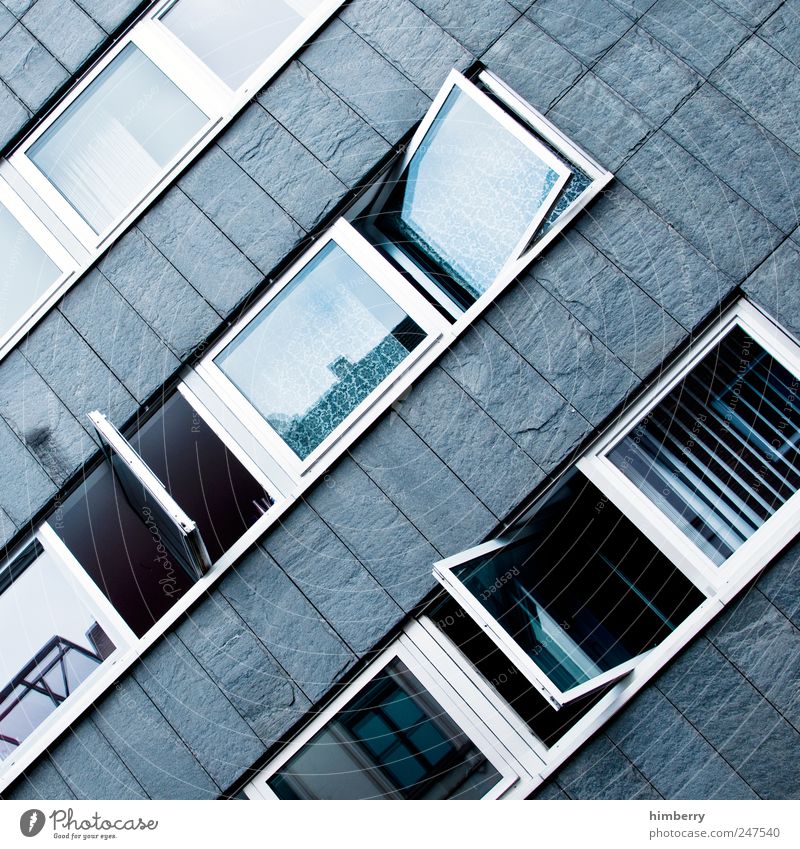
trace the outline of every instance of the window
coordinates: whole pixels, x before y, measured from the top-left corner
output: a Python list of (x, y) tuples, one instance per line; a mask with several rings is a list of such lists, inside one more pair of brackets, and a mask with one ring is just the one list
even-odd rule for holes
[[(492, 729), (503, 728), (503, 720), (499, 718), (484, 689), (471, 682), (450, 660), (430, 632), (414, 622), (403, 635), (306, 728), (296, 741), (281, 753), (247, 789), (253, 798), (314, 799), (468, 799), (500, 797), (521, 779), (527, 779), (542, 762), (529, 751), (527, 767), (519, 761), (506, 740), (501, 740)], [(509, 734), (519, 748), (520, 740)]]
[(358, 221), (360, 230), (456, 319), (474, 303), (519, 272), (533, 255), (531, 248), (587, 200), (611, 177), (574, 148), (541, 116), (492, 75), (484, 71), (475, 85), (453, 70), (397, 167), (393, 170), (375, 200)]
[(730, 579), (744, 563), (766, 562), (758, 543), (765, 540), (764, 527), (790, 513), (800, 484), (800, 378), (800, 350), (753, 307), (742, 303), (662, 382), (601, 447), (582, 461), (582, 468), (644, 528), (652, 528), (689, 575), (715, 589)]
[(204, 375), (254, 423), (255, 430), (265, 432), (278, 455), (286, 457), (286, 464), (303, 472), (342, 431), (371, 405), (397, 374), (423, 354), (438, 336), (442, 321), (434, 310), (347, 224), (339, 221), (268, 293), (266, 297), (203, 361)]
[(316, 17), (332, 4), (323, 0), (252, 0), (238, 0), (234, 3), (221, 4), (215, 0), (178, 0), (162, 15), (161, 22), (232, 89), (237, 89), (274, 53), (312, 16)]

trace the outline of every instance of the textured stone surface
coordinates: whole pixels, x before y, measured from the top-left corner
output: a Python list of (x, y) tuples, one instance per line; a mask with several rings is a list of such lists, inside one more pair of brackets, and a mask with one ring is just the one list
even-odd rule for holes
[(21, 17), (26, 13), (37, 0), (2, 0), (2, 4), (16, 16)]
[(647, 12), (650, 7), (652, 7), (656, 0), (609, 0), (612, 4), (624, 12), (633, 19), (637, 19)]
[[(456, 345), (442, 358), (442, 366), (467, 392), (541, 468), (548, 472), (562, 460), (590, 430), (591, 426), (569, 402), (560, 394), (488, 324), (480, 323), (459, 339)], [(502, 298), (498, 309), (503, 310)]]
[(770, 45), (796, 64), (800, 66), (800, 0), (786, 0), (776, 11), (758, 30), (758, 35)]
[(146, 0), (75, 0), (107, 33), (113, 32), (139, 9), (147, 5)]
[(606, 0), (538, 0), (529, 9), (526, 14), (586, 64), (594, 64), (632, 25), (632, 19)]
[(216, 797), (220, 790), (154, 704), (133, 677), (127, 676), (103, 698), (92, 713), (93, 722), (117, 753), (144, 790), (152, 799), (207, 799)]
[(227, 315), (262, 280), (262, 274), (244, 255), (178, 187), (167, 192), (139, 221), (138, 226), (155, 246), (220, 314)]
[(0, 114), (2, 118), (2, 125), (0, 125), (0, 148), (9, 142), (27, 122), (32, 114), (4, 83), (0, 80)]
[(87, 413), (96, 409), (103, 411), (114, 424), (121, 425), (134, 413), (138, 405), (131, 394), (97, 354), (78, 333), (59, 311), (52, 311), (26, 339), (21, 348), (23, 354), (68, 408), (79, 422), (85, 426)]
[(635, 154), (618, 174), (619, 180), (676, 228), (681, 235), (735, 281), (740, 282), (782, 241), (783, 235), (756, 210), (718, 178), (712, 172), (663, 132), (659, 131)]
[(797, 93), (800, 89), (800, 69), (758, 37), (752, 37), (710, 78), (716, 86), (760, 123), (796, 152), (800, 154), (800, 122), (796, 113)]
[(752, 28), (756, 28), (780, 6), (783, 0), (714, 0), (721, 6), (746, 25)]
[(371, 47), (343, 22), (336, 20), (300, 54), (300, 60), (382, 135), (390, 143), (397, 142), (409, 128), (422, 117), (429, 104), (429, 99), (423, 92)]
[(228, 602), (219, 592), (212, 592), (204, 604), (192, 609), (176, 631), (180, 638), (245, 720), (266, 745), (271, 745), (309, 709), (310, 703), (297, 686), (247, 627)]
[(22, 102), (31, 110), (35, 112), (42, 107), (61, 85), (67, 81), (69, 76), (64, 68), (21, 24), (17, 24), (8, 31), (0, 41), (0, 76)]
[(389, 145), (378, 133), (326, 85), (299, 62), (294, 62), (257, 97), (262, 106), (347, 186), (352, 187), (390, 150)]
[(659, 124), (701, 83), (701, 78), (685, 63), (679, 59), (645, 31), (637, 26), (630, 30), (601, 60), (594, 69), (595, 73), (655, 124)]
[(8, 791), (0, 794), (0, 798), (14, 800), (32, 800), (36, 799), (49, 800), (63, 800), (76, 798), (51, 761), (46, 757), (34, 762), (11, 787)]
[(218, 786), (227, 788), (263, 751), (263, 744), (198, 662), (174, 634), (161, 639), (134, 669), (134, 676), (142, 688), (194, 754), (198, 761)]
[(145, 322), (96, 269), (84, 277), (80, 285), (73, 288), (62, 303), (60, 310), (77, 331), (112, 370), (138, 402), (143, 402), (179, 365), (178, 360)]
[(62, 485), (73, 471), (93, 452), (94, 446), (86, 430), (74, 417), (31, 365), (18, 351), (13, 351), (0, 364), (0, 413), (56, 484)]
[(219, 325), (220, 317), (178, 271), (166, 259), (139, 230), (134, 228), (115, 244), (99, 265), (101, 271), (114, 287), (180, 359), (186, 358), (197, 345)]
[(263, 547), (357, 655), (365, 654), (402, 616), (402, 611), (375, 579), (310, 508), (300, 504), (292, 510), (264, 540)]
[(733, 282), (684, 239), (664, 220), (647, 207), (624, 187), (616, 183), (576, 224), (578, 230), (686, 328), (691, 329), (715, 307), (733, 287)]
[(304, 692), (311, 701), (317, 701), (355, 660), (352, 653), (285, 573), (264, 551), (256, 547), (250, 551), (236, 567), (222, 579), (219, 586), (222, 593), (249, 627)]
[(104, 44), (107, 35), (71, 0), (38, 0), (22, 20), (25, 26), (69, 72), (74, 73)]
[(519, 16), (519, 11), (506, 0), (414, 0), (415, 5), (471, 52), (479, 57)]
[(791, 239), (787, 239), (745, 280), (742, 286), (747, 295), (777, 318), (786, 328), (796, 334), (800, 334), (800, 289), (797, 284), (800, 273), (800, 245)]
[(354, 0), (340, 11), (340, 18), (409, 79), (430, 97), (434, 97), (452, 68), (462, 70), (469, 66), (474, 57), (409, 0), (395, 0), (390, 4), (377, 0)]
[(594, 156), (605, 168), (614, 171), (632, 154), (651, 131), (650, 127), (636, 110), (594, 74), (590, 72), (583, 76), (546, 114), (564, 133)]
[(251, 177), (305, 230), (312, 230), (342, 197), (346, 191), (346, 186), (258, 104), (252, 104), (220, 139), (221, 148)]
[(0, 4), (0, 39), (15, 25), (17, 19), (4, 5)]
[(644, 378), (666, 358), (685, 337), (685, 331), (655, 302), (580, 234), (573, 232), (562, 235), (532, 268), (531, 274), (639, 377)]
[[(495, 73), (540, 111), (545, 112), (584, 72), (584, 66), (569, 52), (528, 18), (523, 16), (519, 18), (485, 54), (482, 58), (488, 69)], [(531, 68), (537, 68), (536, 73), (531, 74)]]
[(541, 785), (527, 798), (539, 801), (566, 801), (570, 799), (558, 785), (555, 781), (547, 781), (545, 784)]
[(558, 783), (570, 799), (660, 799), (661, 795), (633, 764), (605, 734), (600, 734), (588, 744), (558, 772)]
[(640, 25), (650, 32), (663, 44), (703, 75), (707, 76), (726, 59), (749, 34), (748, 30), (712, 0), (658, 0), (640, 20)]
[[(395, 410), (423, 441), (434, 451), (498, 518), (503, 518), (519, 503), (518, 493), (532, 491), (544, 478), (544, 473), (530, 458), (469, 396), (448, 374), (439, 368), (433, 368), (414, 388), (406, 400), (395, 403)], [(442, 410), (448, 410), (448, 416), (442, 416)]]
[(4, 546), (12, 537), (16, 533), (17, 527), (12, 521), (6, 512), (0, 507), (0, 546)]
[(800, 628), (800, 548), (794, 542), (790, 547), (786, 549), (759, 580), (758, 588), (796, 627)]
[(307, 502), (346, 545), (404, 610), (409, 611), (436, 585), (431, 573), (432, 564), (440, 555), (422, 535), (352, 459), (346, 457), (306, 496)]
[(800, 157), (750, 117), (729, 99), (707, 83), (687, 101), (665, 125), (665, 130), (683, 146), (777, 226), (787, 232), (800, 224), (800, 208), (794, 188), (800, 181)]
[(0, 421), (0, 456), (3, 460), (0, 464), (0, 507), (19, 528), (25, 525), (35, 513), (43, 507), (47, 500), (55, 494), (56, 488), (51, 479), (46, 475), (41, 466), (3, 419)]

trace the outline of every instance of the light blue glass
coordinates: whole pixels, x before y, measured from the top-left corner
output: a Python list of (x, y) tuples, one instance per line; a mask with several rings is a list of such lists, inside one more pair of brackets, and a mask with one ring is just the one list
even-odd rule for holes
[(423, 340), (425, 333), (348, 254), (332, 241), (307, 265), (215, 359), (216, 364), (302, 460), (307, 457), (408, 355)]
[(130, 43), (30, 148), (27, 155), (97, 234), (103, 232), (128, 208), (209, 119), (148, 57)]
[(47, 290), (60, 274), (60, 270), (7, 209), (0, 204), (0, 336), (6, 333)]

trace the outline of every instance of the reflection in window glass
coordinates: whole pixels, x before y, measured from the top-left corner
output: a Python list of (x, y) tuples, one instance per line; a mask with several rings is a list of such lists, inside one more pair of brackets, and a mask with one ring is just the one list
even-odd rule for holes
[(0, 337), (9, 330), (25, 313), (60, 275), (59, 269), (6, 208), (0, 203)]
[(229, 86), (234, 89), (238, 88), (307, 17), (323, 4), (318, 0), (238, 0), (222, 3), (217, 0), (179, 0), (162, 18), (163, 23)]
[(719, 566), (744, 542), (800, 488), (800, 381), (779, 363), (740, 327), (734, 329), (609, 453), (608, 458), (702, 550)]
[(30, 148), (27, 155), (97, 233), (104, 231), (128, 208), (208, 119), (135, 45), (129, 44)]
[[(491, 284), (508, 261), (538, 214), (555, 199), (551, 195), (560, 175), (533, 150), (486, 112), (473, 98), (456, 88), (450, 93), (376, 222), (382, 231), (426, 265), (438, 283), (447, 289), (442, 273), (451, 281), (449, 294), (468, 303), (478, 298)], [(452, 282), (461, 291), (453, 293)]]
[(0, 573), (0, 761), (8, 756), (62, 703), (88, 678), (115, 648), (97, 621), (86, 598), (63, 573), (51, 554), (35, 543)]
[(593, 486), (578, 475), (555, 491), (528, 526), (531, 534), (496, 552), (452, 568), (469, 591), (562, 693), (589, 681), (656, 646), (704, 600), (702, 594)]
[(417, 799), (471, 799), (483, 797), (502, 777), (400, 660), (394, 660), (268, 781), (270, 787), (281, 799), (365, 799), (388, 798)]
[(425, 337), (424, 331), (337, 245), (331, 242), (306, 266), (214, 360), (219, 367), (302, 460), (307, 457), (410, 353)]

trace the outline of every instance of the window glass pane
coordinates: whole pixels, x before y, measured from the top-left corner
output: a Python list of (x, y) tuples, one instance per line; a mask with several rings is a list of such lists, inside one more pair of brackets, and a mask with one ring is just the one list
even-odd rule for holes
[(658, 644), (705, 599), (702, 594), (593, 486), (577, 473), (551, 496), (527, 527), (531, 534), (501, 549), (452, 569), (474, 598), (563, 693), (628, 661)]
[(97, 233), (102, 232), (128, 208), (179, 151), (206, 122), (207, 118), (166, 75), (137, 48), (130, 43), (31, 147), (27, 155)]
[(38, 299), (60, 275), (59, 269), (6, 208), (0, 203), (0, 336), (7, 332)]
[(324, 4), (318, 0), (268, 0), (238, 0), (222, 3), (217, 0), (179, 0), (162, 18), (163, 23), (227, 84), (234, 89), (238, 88), (309, 15)]
[(409, 164), (377, 222), (379, 229), (421, 261), (445, 289), (442, 273), (456, 285), (468, 302), (477, 299), (491, 284), (509, 259), (544, 204), (552, 202), (551, 193), (560, 175), (533, 150), (492, 117), (473, 98), (456, 88), (451, 92)]
[(800, 382), (739, 327), (734, 328), (609, 454), (609, 459), (697, 545), (719, 566), (800, 487)]
[(113, 644), (97, 622), (86, 597), (64, 574), (52, 555), (37, 544), (25, 552), (17, 562), (9, 565), (0, 577), (0, 759), (5, 758), (91, 675), (114, 649)]
[(331, 242), (308, 264), (214, 360), (219, 367), (300, 458), (306, 458), (422, 341), (426, 333), (337, 244)]
[(501, 776), (401, 661), (394, 660), (268, 781), (269, 787), (282, 799), (353, 799), (386, 798), (422, 799), (481, 798), (500, 780)]

